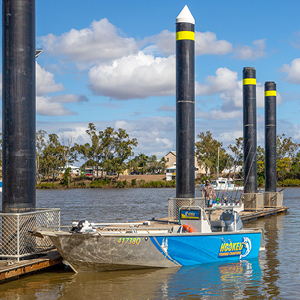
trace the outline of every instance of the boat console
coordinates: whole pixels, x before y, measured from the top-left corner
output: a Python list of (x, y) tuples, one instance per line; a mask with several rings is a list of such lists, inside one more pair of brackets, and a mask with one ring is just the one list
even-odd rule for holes
[(208, 219), (205, 212), (201, 207), (197, 206), (187, 206), (185, 207), (181, 207), (180, 212), (180, 216), (179, 220), (184, 230), (190, 232), (211, 233), (211, 227)]

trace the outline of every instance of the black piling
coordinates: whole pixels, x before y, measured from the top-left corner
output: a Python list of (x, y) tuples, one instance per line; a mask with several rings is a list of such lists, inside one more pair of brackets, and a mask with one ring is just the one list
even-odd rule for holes
[(179, 15), (176, 20), (176, 198), (195, 198), (195, 21), (186, 5)]
[(2, 205), (2, 211), (7, 213), (12, 212), (22, 212), (36, 209), (35, 162), (36, 105), (35, 76), (35, 0), (2, 0), (2, 64), (3, 87), (2, 98), (2, 127), (3, 135), (2, 166), (3, 182)]
[(277, 159), (276, 154), (276, 86), (275, 82), (266, 82), (265, 85), (265, 192), (277, 192), (277, 182), (276, 159)]
[(251, 67), (245, 67), (243, 70), (243, 128), (244, 150), (244, 193), (257, 193), (257, 157), (256, 153), (257, 149), (257, 141), (256, 100), (256, 73), (255, 68)]

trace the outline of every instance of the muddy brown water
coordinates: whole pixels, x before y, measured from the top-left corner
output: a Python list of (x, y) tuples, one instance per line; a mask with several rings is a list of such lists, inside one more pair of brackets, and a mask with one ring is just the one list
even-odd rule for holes
[[(284, 191), (284, 205), (290, 206), (289, 212), (245, 223), (245, 227), (264, 227), (266, 237), (266, 250), (260, 253), (259, 258), (238, 263), (209, 264), (191, 267), (105, 272), (100, 273), (92, 272), (75, 274), (68, 269), (48, 272), (31, 275), (0, 285), (0, 299), (14, 300), (23, 299), (53, 300), (62, 299), (70, 300), (81, 299), (300, 299), (300, 256), (299, 233), (300, 211), (300, 188), (289, 188)], [(175, 197), (175, 189), (115, 189), (111, 190), (93, 189), (75, 190), (37, 190), (37, 207), (61, 207), (61, 223), (68, 226), (72, 220), (109, 221), (137, 221), (154, 217), (158, 218), (167, 216), (168, 198)], [(195, 196), (200, 196), (199, 190)]]

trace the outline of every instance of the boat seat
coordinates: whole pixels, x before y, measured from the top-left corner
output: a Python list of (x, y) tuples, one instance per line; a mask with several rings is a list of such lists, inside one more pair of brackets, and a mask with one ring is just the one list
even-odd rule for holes
[(180, 225), (175, 225), (171, 228), (171, 232), (174, 233), (182, 233), (182, 226)]
[(225, 222), (222, 220), (216, 220), (214, 221), (210, 221), (212, 231), (218, 231), (220, 228), (223, 233), (225, 226)]

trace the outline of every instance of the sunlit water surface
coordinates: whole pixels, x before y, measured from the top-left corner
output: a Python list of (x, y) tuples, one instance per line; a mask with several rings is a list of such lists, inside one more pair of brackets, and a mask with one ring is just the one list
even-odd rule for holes
[[(92, 272), (75, 274), (70, 270), (41, 273), (31, 276), (22, 277), (21, 279), (0, 285), (0, 299), (14, 300), (21, 299), (55, 300), (60, 299), (154, 299), (300, 299), (300, 247), (299, 243), (300, 197), (300, 189), (292, 188), (284, 190), (284, 205), (290, 206), (289, 212), (245, 223), (245, 227), (261, 227), (265, 228), (266, 250), (260, 253), (259, 258), (238, 263), (209, 264), (192, 267), (105, 272), (100, 273)], [(69, 226), (72, 220), (109, 221), (136, 221), (167, 216), (168, 198), (175, 197), (175, 189), (78, 189), (74, 190), (37, 190), (37, 207), (46, 208), (61, 207), (61, 223)], [(200, 196), (199, 190), (195, 196)]]

